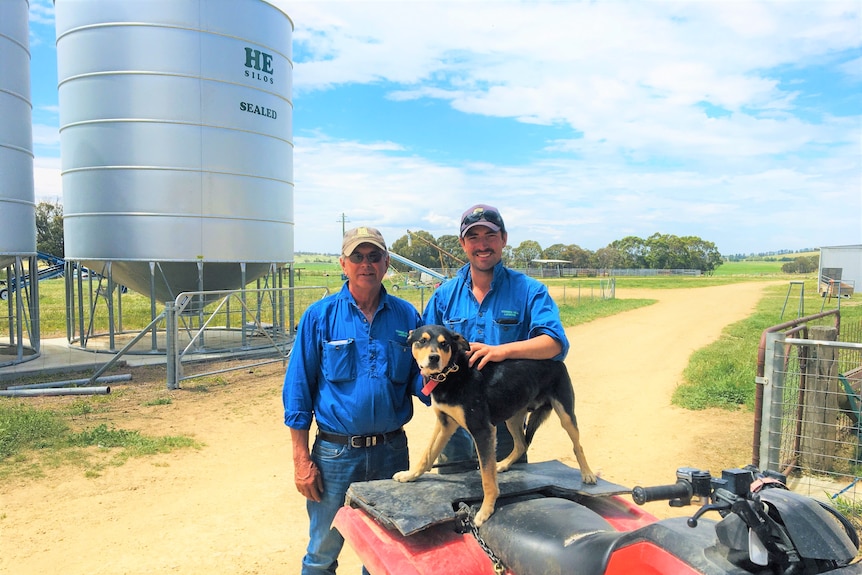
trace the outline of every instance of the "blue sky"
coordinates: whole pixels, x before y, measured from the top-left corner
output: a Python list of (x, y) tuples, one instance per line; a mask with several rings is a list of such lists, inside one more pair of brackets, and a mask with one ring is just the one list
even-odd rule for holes
[[(707, 0), (682, 2), (274, 1), (293, 19), (293, 92), (295, 251), (338, 252), (343, 213), (350, 224), (378, 226), (390, 242), (410, 231), (427, 230), (436, 236), (457, 232), (459, 214), (475, 202), (498, 206), (509, 228), (509, 245), (535, 239), (543, 248), (559, 242), (595, 250), (625, 236), (694, 235), (715, 243), (723, 255), (862, 243), (862, 3), (855, 1), (759, 2), (740, 0)], [(55, 38), (52, 0), (31, 0), (30, 34), (36, 200), (62, 200)]]

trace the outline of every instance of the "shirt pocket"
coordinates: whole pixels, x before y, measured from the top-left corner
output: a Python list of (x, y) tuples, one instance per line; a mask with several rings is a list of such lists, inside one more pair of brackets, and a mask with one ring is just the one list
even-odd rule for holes
[(520, 340), (521, 323), (518, 319), (512, 318), (501, 318), (499, 319), (495, 319), (493, 323), (494, 330), (496, 333), (496, 341), (500, 344), (509, 343)]
[(390, 340), (388, 343), (388, 371), (387, 375), (392, 382), (399, 385), (407, 383), (410, 376), (412, 365), (414, 360), (409, 346), (399, 342)]
[(448, 329), (455, 332), (460, 334), (466, 338), (464, 331), (466, 327), (467, 321), (466, 319), (458, 318), (453, 318), (449, 319), (444, 319), (444, 326)]
[(356, 373), (355, 346), (354, 339), (349, 339), (325, 342), (323, 346), (321, 364), (324, 377), (330, 382), (337, 383), (351, 381), (356, 379)]

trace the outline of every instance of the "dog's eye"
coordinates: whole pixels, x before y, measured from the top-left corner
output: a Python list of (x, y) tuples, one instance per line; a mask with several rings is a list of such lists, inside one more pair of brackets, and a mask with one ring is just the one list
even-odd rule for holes
[(448, 350), (450, 346), (449, 342), (445, 341), (443, 341), (439, 343), (439, 348), (444, 350)]

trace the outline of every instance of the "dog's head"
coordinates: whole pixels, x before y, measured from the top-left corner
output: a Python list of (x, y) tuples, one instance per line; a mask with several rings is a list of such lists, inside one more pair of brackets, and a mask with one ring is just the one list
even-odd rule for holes
[(408, 342), (411, 346), (412, 354), (418, 365), (423, 376), (431, 378), (440, 373), (457, 361), (457, 355), (466, 353), (469, 349), (469, 342), (459, 334), (439, 325), (426, 325), (410, 332)]

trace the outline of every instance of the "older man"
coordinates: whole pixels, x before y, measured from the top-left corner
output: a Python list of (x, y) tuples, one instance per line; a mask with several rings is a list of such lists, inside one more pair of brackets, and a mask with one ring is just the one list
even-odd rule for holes
[[(387, 478), (409, 466), (407, 439), (402, 427), (412, 416), (412, 395), (419, 395), (421, 384), (417, 366), (406, 344), (407, 333), (420, 324), (419, 314), (413, 305), (386, 292), (381, 282), (389, 266), (389, 257), (385, 242), (379, 231), (370, 227), (357, 227), (344, 234), (340, 263), (347, 280), (340, 291), (311, 305), (300, 320), (283, 387), (284, 420), (291, 433), (296, 488), (307, 500), (310, 540), (300, 569), (303, 575), (334, 574), (344, 539), (330, 526), (335, 515), (343, 504), (348, 486), (353, 482)], [(313, 418), (319, 431), (309, 452), (309, 431)]]

